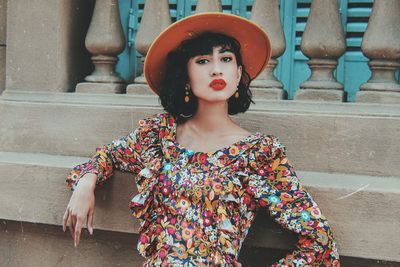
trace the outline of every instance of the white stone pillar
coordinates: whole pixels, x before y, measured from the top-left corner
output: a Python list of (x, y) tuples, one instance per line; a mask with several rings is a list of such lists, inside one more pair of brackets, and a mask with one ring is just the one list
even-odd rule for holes
[(305, 30), (302, 37), (301, 46), (301, 50), (309, 59), (308, 64), (311, 70), (311, 75), (308, 80), (302, 83), (295, 97), (296, 100), (309, 100), (332, 101), (343, 101), (344, 96), (343, 85), (337, 81), (333, 74), (334, 69), (337, 67), (338, 59), (345, 51), (345, 42), (337, 0), (312, 0), (311, 7)]
[(393, 103), (400, 103), (400, 84), (395, 78), (395, 71), (400, 68), (400, 0), (375, 0), (367, 29), (364, 35), (361, 48), (365, 56), (370, 59), (369, 64), (371, 71), (371, 76), (367, 83), (362, 84), (357, 95), (357, 102)]
[(277, 58), (283, 54), (285, 50), (285, 39), (280, 19), (279, 4), (279, 0), (255, 0), (252, 9), (251, 20), (256, 23), (267, 32), (270, 38), (272, 47), (272, 53), (271, 58), (265, 70), (260, 74), (256, 80), (252, 81), (251, 86), (255, 97), (266, 99), (281, 99), (284, 97), (283, 84), (278, 80), (276, 78), (273, 73), (278, 63)]
[[(169, 9), (169, 4), (168, 0), (146, 0), (140, 25), (135, 40), (135, 47), (143, 57), (142, 60), (143, 62), (150, 46), (154, 40), (163, 30), (169, 26), (172, 22)], [(133, 84), (128, 85), (127, 90), (127, 94), (154, 94), (149, 88), (143, 74), (140, 76), (136, 77)]]
[(85, 42), (86, 47), (92, 55), (91, 58), (95, 68), (92, 74), (86, 77), (85, 78), (85, 82), (77, 84), (76, 91), (79, 92), (102, 93), (125, 93), (125, 82), (115, 71), (115, 66), (118, 60), (117, 55), (123, 51), (125, 44), (125, 40), (120, 19), (118, 0), (96, 0), (94, 11)]
[(222, 8), (220, 0), (198, 0), (196, 8), (195, 13), (210, 12), (222, 12)]

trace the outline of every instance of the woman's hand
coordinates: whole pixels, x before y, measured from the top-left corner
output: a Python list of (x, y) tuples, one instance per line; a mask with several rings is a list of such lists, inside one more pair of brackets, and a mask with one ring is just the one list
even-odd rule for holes
[(71, 197), (63, 218), (63, 230), (65, 233), (67, 225), (69, 228), (71, 236), (74, 241), (74, 245), (78, 246), (80, 240), (81, 230), (85, 223), (87, 223), (87, 227), (90, 234), (93, 234), (93, 218), (95, 202), (95, 198), (94, 191), (97, 179), (97, 175), (89, 173), (80, 178), (79, 182), (73, 193)]

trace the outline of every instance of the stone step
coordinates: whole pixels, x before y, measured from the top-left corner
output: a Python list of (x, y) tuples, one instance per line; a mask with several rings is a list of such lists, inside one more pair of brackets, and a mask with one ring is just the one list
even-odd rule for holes
[[(400, 177), (388, 177), (305, 171), (297, 171), (298, 175), (304, 184), (321, 208), (324, 214), (329, 220), (339, 245), (339, 250), (342, 255), (354, 257), (400, 262), (399, 242), (396, 237), (400, 235), (400, 214), (396, 211), (400, 205)], [(64, 181), (72, 165), (88, 160), (81, 157), (28, 153), (0, 152), (0, 219), (61, 226), (62, 217), (71, 194), (67, 188)], [(132, 175), (125, 173), (117, 172), (113, 178), (103, 187), (99, 187), (96, 191), (95, 230), (106, 230), (115, 232), (136, 233), (138, 229), (138, 222), (130, 216), (128, 205), (130, 199), (136, 190)], [(265, 212), (260, 212), (246, 242), (247, 245), (262, 247), (284, 249), (295, 242), (295, 236), (283, 231), (271, 221)]]
[[(27, 266), (32, 267), (67, 267), (74, 266), (97, 267), (102, 266), (106, 267), (111, 266), (142, 266), (144, 259), (136, 249), (138, 234), (121, 233), (109, 231), (96, 230), (96, 234), (92, 236), (84, 232), (79, 246), (75, 248), (69, 233), (63, 233), (59, 226), (43, 224), (22, 222), (5, 220), (0, 220), (0, 262), (0, 266), (5, 267), (23, 267)], [(287, 254), (288, 250), (254, 247), (244, 245), (239, 253), (239, 260), (244, 266), (249, 267), (270, 266), (281, 258)], [(399, 267), (400, 263), (377, 260), (348, 257), (341, 255), (341, 266), (348, 267)]]
[[(309, 171), (351, 173), (378, 176), (398, 176), (400, 169), (398, 162), (400, 155), (400, 105), (385, 105), (350, 103), (330, 103), (287, 101), (274, 101), (256, 100), (256, 104), (248, 112), (234, 117), (240, 125), (253, 132), (257, 131), (278, 136), (287, 149), (288, 156), (296, 168)], [(10, 92), (5, 91), (0, 97), (0, 151), (28, 153), (40, 153), (70, 156), (84, 156), (88, 157), (94, 153), (96, 147), (106, 144), (112, 140), (126, 135), (137, 127), (137, 120), (161, 111), (155, 96), (135, 95), (112, 95), (73, 93), (44, 93)]]

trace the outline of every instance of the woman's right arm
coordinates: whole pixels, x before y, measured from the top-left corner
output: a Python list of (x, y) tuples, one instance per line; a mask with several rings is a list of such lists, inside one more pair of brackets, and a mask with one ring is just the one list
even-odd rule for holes
[(85, 222), (87, 221), (88, 230), (92, 235), (93, 231), (93, 214), (95, 201), (94, 192), (96, 184), (101, 184), (111, 177), (115, 169), (134, 173), (138, 173), (143, 167), (141, 156), (143, 150), (147, 150), (150, 143), (154, 143), (156, 138), (158, 138), (158, 132), (155, 130), (157, 122), (153, 119), (143, 120), (139, 121), (140, 126), (132, 133), (120, 139), (113, 141), (109, 144), (96, 149), (96, 154), (87, 162), (74, 167), (67, 179), (68, 186), (73, 192), (63, 218), (63, 229), (65, 232), (68, 225), (71, 235), (76, 247), (79, 243), (81, 230)]

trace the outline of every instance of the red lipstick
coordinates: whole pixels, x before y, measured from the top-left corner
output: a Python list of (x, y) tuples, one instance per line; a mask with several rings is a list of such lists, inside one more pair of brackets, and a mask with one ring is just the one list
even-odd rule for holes
[(226, 86), (226, 82), (222, 79), (215, 79), (208, 85), (215, 90), (221, 90), (225, 88)]

